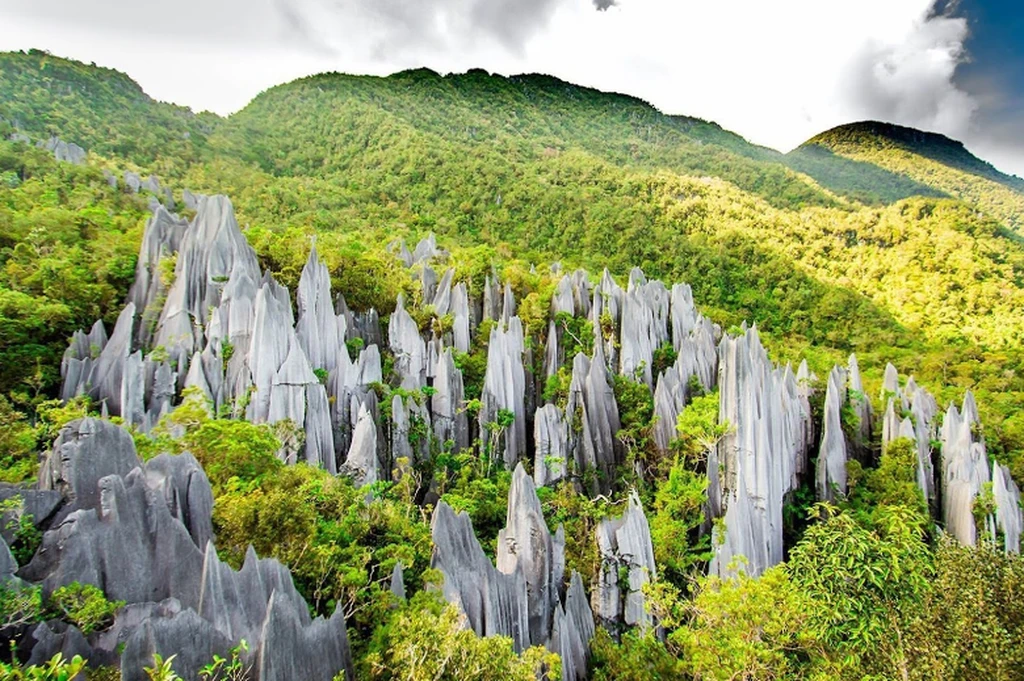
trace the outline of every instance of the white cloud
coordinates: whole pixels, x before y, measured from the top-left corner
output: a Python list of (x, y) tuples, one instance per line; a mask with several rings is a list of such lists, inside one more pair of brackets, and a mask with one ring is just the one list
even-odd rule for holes
[[(46, 48), (53, 52), (126, 70), (154, 97), (224, 113), (236, 110), (262, 89), (298, 76), (325, 70), (380, 74), (422, 65), (444, 72), (480, 67), (504, 73), (545, 72), (573, 82), (638, 95), (666, 111), (708, 118), (759, 143), (786, 150), (830, 126), (874, 117), (970, 140), (976, 149), (999, 148), (999, 143), (972, 124), (979, 101), (955, 85), (952, 74), (965, 57), (966, 20), (931, 13), (935, 0), (863, 0), (855, 5), (817, 0), (718, 0), (711, 2), (687, 0), (507, 0), (184, 0), (172, 11), (116, 0), (0, 0), (0, 49)], [(1001, 166), (1024, 176), (1024, 156), (1003, 157)]]

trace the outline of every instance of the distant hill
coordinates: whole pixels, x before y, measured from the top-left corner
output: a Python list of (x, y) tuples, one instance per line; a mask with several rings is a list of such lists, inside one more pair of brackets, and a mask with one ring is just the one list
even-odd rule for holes
[(874, 164), (891, 172), (961, 199), (985, 211), (1014, 229), (1024, 229), (1024, 179), (1002, 173), (988, 163), (971, 154), (962, 143), (939, 134), (876, 121), (866, 121), (837, 127), (817, 135), (801, 146), (800, 151), (804, 153), (813, 149), (824, 149), (848, 159)]

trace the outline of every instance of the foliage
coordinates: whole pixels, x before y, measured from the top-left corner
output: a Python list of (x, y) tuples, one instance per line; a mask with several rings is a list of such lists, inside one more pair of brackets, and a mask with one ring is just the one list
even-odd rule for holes
[(56, 589), (50, 597), (50, 607), (58, 616), (76, 626), (85, 635), (104, 628), (112, 622), (116, 611), (125, 605), (125, 601), (108, 601), (102, 590), (93, 585), (74, 582)]
[(226, 487), (255, 483), (278, 472), (284, 465), (276, 455), (283, 445), (278, 435), (289, 427), (285, 422), (274, 426), (224, 418), (215, 418), (210, 405), (199, 389), (186, 389), (182, 403), (172, 412), (164, 417), (149, 435), (137, 435), (135, 440), (140, 456), (145, 459), (162, 452), (178, 453), (189, 452), (202, 464), (216, 494)]
[(670, 470), (667, 480), (659, 486), (655, 495), (654, 514), (650, 521), (650, 528), (660, 575), (679, 586), (683, 585), (693, 567), (699, 563), (710, 559), (708, 536), (698, 537), (697, 531), (705, 521), (704, 511), (707, 500), (708, 476), (696, 472), (684, 462), (677, 460)]
[(180, 677), (174, 672), (172, 665), (175, 655), (172, 655), (165, 659), (158, 653), (153, 653), (153, 665), (142, 668), (149, 681), (180, 681)]
[(1024, 605), (1020, 597), (1024, 584), (1024, 560), (984, 545), (975, 549), (962, 546), (949, 537), (942, 537), (935, 551), (935, 580), (920, 609), (914, 613), (906, 645), (910, 679), (961, 679), (980, 678), (1003, 679), (1018, 678), (1024, 666), (1024, 651), (1017, 643), (1024, 634)]
[(787, 567), (790, 578), (797, 588), (817, 605), (810, 610), (809, 626), (819, 634), (822, 645), (837, 652), (843, 657), (857, 660), (868, 671), (890, 675), (905, 663), (906, 651), (903, 641), (910, 614), (920, 608), (934, 574), (930, 552), (924, 538), (925, 520), (914, 509), (899, 505), (879, 505), (866, 517), (856, 518), (851, 514), (819, 504), (818, 513), (826, 517), (806, 530), (801, 542), (792, 549)]
[(598, 628), (594, 638), (591, 643), (591, 678), (595, 681), (659, 681), (663, 679), (680, 678), (679, 662), (655, 636), (653, 632), (629, 632), (623, 635), (621, 642), (616, 643), (604, 628)]
[(42, 540), (42, 534), (36, 526), (32, 515), (24, 513), (24, 503), (21, 495), (16, 494), (1, 502), (0, 503), (0, 518), (4, 519), (5, 529), (12, 537), (9, 548), (16, 561), (20, 565), (25, 565), (31, 561)]
[(694, 678), (712, 680), (797, 678), (799, 668), (820, 649), (812, 611), (817, 607), (807, 592), (795, 586), (784, 567), (778, 566), (768, 570), (758, 578), (749, 577), (741, 572), (735, 577), (726, 579), (710, 576), (701, 581), (693, 601), (677, 607), (683, 625), (670, 634), (669, 643), (678, 653), (683, 669)]
[(369, 659), (370, 678), (415, 681), (487, 681), (494, 679), (533, 681), (538, 678), (554, 681), (561, 678), (561, 664), (558, 657), (539, 646), (528, 649), (521, 656), (515, 655), (510, 638), (501, 636), (479, 637), (465, 625), (465, 615), (453, 604), (442, 605), (436, 601), (432, 604), (407, 607), (398, 612), (382, 634), (383, 641)]
[(11, 580), (0, 584), (0, 634), (8, 634), (24, 625), (39, 621), (44, 613), (41, 588), (36, 586), (23, 586)]
[(249, 646), (245, 639), (241, 639), (238, 645), (233, 647), (230, 652), (230, 660), (215, 654), (212, 662), (201, 669), (198, 676), (204, 681), (245, 681), (248, 677), (251, 670), (251, 665), (246, 665), (243, 660), (244, 654), (248, 652)]
[(727, 422), (719, 422), (719, 396), (717, 391), (692, 398), (685, 408), (679, 414), (676, 425), (677, 439), (672, 442), (672, 449), (689, 465), (696, 466), (706, 461), (707, 453), (710, 449), (717, 445), (718, 441), (728, 433), (731, 427)]
[(11, 665), (0, 661), (0, 678), (10, 681), (73, 681), (85, 668), (86, 661), (80, 656), (76, 655), (67, 661), (59, 651), (53, 658), (41, 665), (34, 665), (23, 667), (15, 662)]

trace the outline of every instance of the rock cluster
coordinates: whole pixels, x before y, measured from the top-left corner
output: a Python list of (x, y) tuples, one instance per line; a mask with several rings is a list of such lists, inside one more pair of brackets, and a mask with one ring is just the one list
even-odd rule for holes
[(645, 598), (642, 590), (644, 585), (655, 580), (657, 575), (649, 527), (638, 497), (634, 492), (630, 496), (626, 512), (619, 518), (602, 521), (595, 532), (601, 564), (598, 580), (591, 594), (591, 603), (594, 613), (602, 624), (613, 631), (619, 630), (622, 626), (647, 628), (653, 625), (653, 620), (645, 605)]
[[(726, 336), (719, 346), (719, 419), (729, 430), (708, 456), (709, 498), (709, 518), (724, 518), (724, 533), (716, 529), (714, 554), (709, 569), (712, 574), (726, 575), (740, 568), (754, 577), (783, 559), (783, 531), (782, 514), (785, 496), (798, 486), (799, 478), (806, 471), (808, 451), (812, 443), (812, 424), (808, 393), (808, 371), (803, 364), (795, 376), (789, 366), (779, 368), (772, 365), (754, 327), (736, 337)], [(741, 556), (747, 562), (738, 566), (735, 560)]]
[(85, 164), (87, 154), (86, 150), (74, 143), (68, 143), (55, 136), (43, 141), (39, 142), (38, 146), (48, 151), (53, 152), (55, 159), (59, 162), (67, 162), (77, 165), (81, 165)]
[(593, 615), (585, 595), (582, 579), (574, 571), (567, 586), (565, 579), (564, 531), (560, 526), (553, 536), (545, 523), (533, 480), (520, 464), (516, 468), (509, 494), (506, 526), (498, 536), (497, 567), (487, 558), (474, 534), (469, 516), (464, 512), (456, 514), (443, 500), (435, 509), (432, 526), (433, 548), (432, 566), (444, 575), (443, 592), (446, 599), (458, 605), (467, 618), (468, 625), (480, 636), (500, 635), (512, 638), (514, 649), (521, 651), (530, 646), (543, 645), (562, 656), (563, 679), (585, 679), (589, 642), (595, 631)]
[[(40, 489), (60, 491), (64, 504), (31, 563), (20, 570), (21, 577), (42, 584), (45, 594), (73, 582), (100, 586), (109, 599), (127, 601), (110, 630), (84, 638), (73, 626), (55, 630), (46, 622), (35, 629), (32, 661), (46, 660), (58, 651), (83, 653), (94, 666), (119, 663), (124, 679), (145, 679), (143, 668), (152, 664), (153, 653), (175, 657), (174, 668), (183, 678), (195, 678), (202, 666), (243, 639), (249, 641), (252, 669), (260, 681), (302, 678), (329, 681), (342, 669), (352, 679), (352, 666), (343, 617), (338, 611), (329, 619), (311, 619), (307, 605), (295, 589), (289, 571), (275, 560), (257, 558), (251, 548), (239, 572), (220, 560), (212, 543), (212, 493), (202, 467), (189, 455), (161, 455), (145, 463), (138, 460), (131, 437), (122, 429), (106, 420), (84, 419), (67, 425), (43, 465)], [(5, 562), (6, 543), (0, 550), (0, 574), (12, 572)]]

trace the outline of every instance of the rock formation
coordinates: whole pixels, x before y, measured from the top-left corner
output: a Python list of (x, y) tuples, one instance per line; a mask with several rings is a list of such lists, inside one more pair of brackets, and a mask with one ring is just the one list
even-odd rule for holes
[[(728, 425), (729, 430), (708, 457), (709, 518), (724, 517), (724, 536), (716, 536), (713, 542), (716, 548), (708, 570), (713, 574), (726, 575), (740, 568), (754, 577), (783, 559), (782, 512), (785, 496), (797, 486), (799, 473), (804, 470), (811, 441), (807, 437), (811, 429), (811, 416), (805, 390), (788, 367), (776, 369), (770, 362), (754, 327), (737, 337), (724, 336), (719, 347), (720, 423)], [(744, 556), (745, 565), (733, 565), (738, 556)]]
[[(626, 512), (619, 518), (602, 521), (596, 531), (596, 536), (601, 563), (600, 574), (591, 595), (591, 603), (594, 614), (604, 625), (613, 631), (619, 631), (623, 625), (646, 628), (654, 624), (652, 617), (645, 607), (645, 598), (642, 591), (643, 585), (656, 579), (656, 569), (649, 527), (638, 497), (634, 492), (630, 496)], [(621, 572), (625, 573), (625, 580), (620, 579)]]
[(31, 563), (21, 573), (28, 581), (41, 582), (46, 593), (73, 582), (100, 586), (111, 600), (125, 600), (129, 606), (119, 611), (110, 631), (84, 638), (73, 628), (61, 633), (41, 623), (33, 635), (37, 642), (33, 657), (47, 658), (55, 651), (78, 646), (94, 664), (115, 663), (120, 656), (123, 679), (144, 679), (143, 666), (151, 664), (153, 652), (176, 657), (175, 670), (185, 678), (193, 678), (213, 654), (226, 655), (229, 648), (243, 638), (251, 643), (251, 662), (258, 680), (305, 678), (329, 681), (343, 669), (351, 680), (352, 666), (343, 617), (337, 612), (328, 620), (310, 618), (308, 607), (294, 587), (289, 570), (274, 560), (258, 559), (251, 548), (240, 572), (220, 561), (212, 544), (212, 493), (203, 470), (191, 455), (161, 455), (144, 464), (137, 458), (131, 438), (119, 427), (104, 420), (86, 419), (66, 425), (44, 464), (39, 486), (60, 491), (65, 505)]
[(516, 650), (521, 651), (530, 646), (543, 645), (563, 657), (563, 679), (585, 679), (590, 640), (594, 633), (593, 615), (586, 599), (581, 578), (574, 571), (567, 590), (565, 584), (564, 534), (561, 528), (552, 536), (545, 523), (533, 481), (520, 464), (515, 470), (509, 494), (506, 527), (499, 533), (497, 567), (491, 564), (473, 533), (471, 521), (465, 512), (456, 514), (443, 500), (435, 509), (432, 525), (434, 549), (431, 565), (445, 576), (442, 590), (445, 598), (459, 606), (472, 629), (480, 636), (500, 635), (510, 637)]

